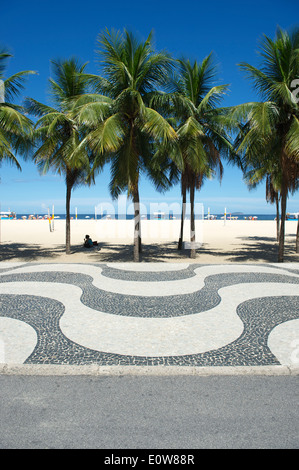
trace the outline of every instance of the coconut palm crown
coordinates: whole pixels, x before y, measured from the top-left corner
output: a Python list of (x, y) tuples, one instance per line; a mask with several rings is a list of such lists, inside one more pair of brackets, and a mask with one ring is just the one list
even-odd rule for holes
[(157, 167), (152, 165), (152, 157), (157, 145), (176, 139), (176, 133), (170, 124), (156, 111), (149, 107), (150, 98), (153, 92), (164, 83), (172, 66), (172, 60), (166, 52), (154, 52), (151, 33), (144, 42), (137, 40), (129, 31), (119, 32), (106, 30), (98, 36), (98, 55), (102, 69), (102, 76), (88, 75), (89, 83), (93, 88), (94, 94), (90, 95), (89, 102), (80, 102), (81, 110), (78, 120), (91, 130), (82, 145), (88, 144), (95, 156), (94, 169), (110, 161), (111, 168), (110, 192), (115, 199), (122, 192), (127, 190), (127, 195), (133, 199), (135, 210), (134, 261), (139, 261), (140, 243), (140, 227), (139, 184), (141, 173), (145, 173), (152, 178), (157, 187), (163, 187), (167, 179)]
[(299, 105), (294, 86), (299, 76), (299, 28), (296, 28), (293, 32), (289, 33), (279, 29), (274, 40), (264, 35), (260, 42), (259, 53), (261, 60), (260, 68), (242, 62), (240, 66), (252, 84), (262, 101), (253, 103), (249, 103), (236, 107), (234, 113), (244, 113), (244, 119), (237, 137), (237, 150), (242, 156), (244, 163), (244, 167), (256, 166), (257, 160), (260, 168), (264, 168), (266, 174), (269, 168), (275, 168), (275, 177), (280, 191), (281, 201), (281, 225), (280, 229), (278, 261), (282, 263), (284, 256), (284, 246), (286, 207), (288, 194), (296, 190), (298, 186), (299, 170)]
[[(85, 135), (84, 126), (80, 126), (74, 117), (76, 99), (88, 91), (86, 80), (82, 77), (86, 64), (81, 65), (75, 57), (68, 60), (51, 61), (53, 77), (49, 79), (49, 93), (54, 107), (43, 104), (31, 98), (26, 99), (26, 107), (29, 112), (38, 118), (34, 129), (34, 150), (33, 159), (43, 174), (51, 170), (65, 177), (66, 185), (66, 253), (70, 254), (70, 202), (72, 189), (81, 184), (85, 184), (90, 173), (90, 166), (92, 155), (89, 149), (82, 145), (78, 151), (79, 146)], [(89, 177), (89, 184), (93, 181)]]
[(6, 160), (15, 165), (21, 170), (21, 167), (16, 155), (19, 154), (26, 156), (30, 146), (30, 137), (32, 126), (32, 122), (25, 116), (23, 107), (12, 103), (14, 99), (19, 97), (20, 93), (24, 88), (24, 82), (28, 75), (36, 73), (33, 71), (23, 71), (16, 73), (5, 79), (5, 74), (7, 59), (13, 56), (3, 49), (0, 52), (0, 162)]
[[(181, 231), (178, 248), (182, 249), (184, 213), (184, 209), (186, 202), (186, 191), (190, 191), (191, 223), (191, 257), (195, 257), (194, 191), (200, 189), (205, 179), (217, 174), (221, 180), (223, 169), (221, 157), (230, 155), (233, 149), (225, 128), (225, 113), (221, 113), (220, 103), (228, 89), (228, 85), (215, 85), (218, 70), (213, 57), (211, 53), (201, 63), (195, 60), (192, 64), (188, 59), (177, 60), (177, 70), (169, 81), (167, 88), (168, 93), (161, 93), (152, 98), (155, 105), (167, 112), (167, 108), (172, 109), (172, 114), (176, 121), (176, 129), (178, 137), (177, 146), (172, 146), (172, 150), (166, 149), (170, 157), (180, 165), (181, 190), (183, 199), (183, 205)], [(182, 165), (177, 157), (178, 153), (182, 156)]]

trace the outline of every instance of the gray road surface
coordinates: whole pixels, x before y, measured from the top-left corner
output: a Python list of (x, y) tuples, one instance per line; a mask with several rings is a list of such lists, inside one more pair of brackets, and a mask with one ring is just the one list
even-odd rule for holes
[(299, 447), (299, 420), (298, 393), (299, 377), (286, 376), (270, 377), (257, 376), (219, 377), (193, 377), (187, 376), (165, 377), (135, 377), (51, 376), (10, 376), (0, 375), (0, 449), (64, 449), (246, 449), (250, 448), (277, 449), (293, 449)]

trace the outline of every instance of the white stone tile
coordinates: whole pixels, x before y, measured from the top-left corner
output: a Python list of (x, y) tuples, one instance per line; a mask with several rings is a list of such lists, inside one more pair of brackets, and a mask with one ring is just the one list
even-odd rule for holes
[(215, 307), (205, 312), (177, 317), (161, 318), (144, 318), (128, 317), (96, 311), (82, 304), (80, 300), (81, 289), (67, 284), (51, 283), (23, 282), (18, 283), (13, 282), (0, 285), (0, 293), (27, 294), (53, 298), (65, 304), (65, 312), (60, 321), (61, 330), (68, 338), (83, 346), (100, 351), (129, 355), (161, 356), (174, 355), (194, 354), (220, 348), (238, 338), (243, 330), (243, 324), (236, 312), (238, 305), (243, 302), (255, 298), (271, 296), (288, 296), (299, 295), (299, 288), (297, 284), (270, 283), (245, 283), (227, 287), (220, 289), (221, 303)]
[(0, 316), (0, 363), (23, 364), (33, 351), (37, 342), (37, 335), (34, 329), (26, 323), (16, 319), (3, 317)]
[(299, 366), (299, 319), (295, 319), (283, 323), (275, 327), (271, 332), (268, 339), (268, 345), (273, 354), (274, 354), (282, 365), (286, 365)]
[[(110, 278), (102, 275), (102, 268), (97, 266), (77, 264), (57, 264), (37, 265), (33, 264), (20, 268), (16, 268), (8, 274), (32, 273), (43, 272), (68, 272), (86, 274), (93, 278), (93, 285), (98, 288), (106, 291), (125, 295), (144, 296), (148, 297), (157, 296), (161, 297), (182, 294), (189, 294), (198, 291), (204, 287), (205, 278), (210, 275), (230, 273), (251, 273), (282, 274), (286, 276), (299, 278), (298, 274), (292, 273), (282, 270), (265, 266), (239, 265), (212, 265), (199, 267), (194, 270), (195, 274), (193, 277), (177, 280), (163, 281), (159, 282), (130, 281)], [(3, 277), (6, 273), (0, 273)]]

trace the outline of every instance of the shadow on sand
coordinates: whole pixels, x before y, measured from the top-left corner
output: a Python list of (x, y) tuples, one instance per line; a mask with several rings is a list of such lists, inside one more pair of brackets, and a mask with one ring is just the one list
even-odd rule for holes
[[(240, 242), (237, 248), (233, 249), (233, 245), (231, 245), (232, 250), (228, 250), (224, 253), (220, 250), (209, 250), (208, 244), (204, 245), (202, 251), (205, 255), (209, 255), (219, 258), (219, 263), (223, 258), (227, 262), (245, 263), (246, 262), (254, 262), (277, 263), (278, 257), (278, 244), (275, 238), (267, 237), (239, 237)], [(288, 239), (285, 243), (284, 254), (284, 262), (292, 262), (299, 261), (299, 256), (295, 251), (295, 236), (293, 241)]]
[[(230, 249), (226, 251), (212, 247), (208, 243), (204, 243), (197, 251), (197, 255), (195, 259), (190, 259), (190, 250), (177, 250), (177, 242), (167, 243), (143, 244), (140, 259), (141, 262), (174, 262), (219, 263), (237, 263), (254, 262), (276, 263), (278, 255), (278, 245), (275, 238), (267, 237), (256, 237), (242, 237), (238, 238), (238, 245), (231, 245)], [(133, 245), (121, 245), (109, 243), (101, 243), (99, 246), (89, 250), (80, 245), (73, 245), (71, 248), (71, 255), (66, 255), (64, 245), (59, 245), (52, 247), (44, 247), (38, 244), (32, 245), (26, 244), (6, 243), (0, 245), (0, 261), (37, 262), (53, 262), (64, 263), (68, 262), (79, 263), (85, 263), (129, 262), (133, 262)], [(284, 262), (290, 262), (299, 261), (299, 256), (295, 251), (295, 236), (288, 236), (285, 243), (285, 251)]]
[(28, 244), (14, 243), (1, 243), (0, 248), (0, 261), (20, 261), (29, 262), (40, 261), (44, 259), (51, 259), (60, 258), (65, 252), (65, 245), (60, 245), (53, 247), (44, 247), (40, 245), (36, 244), (32, 245)]

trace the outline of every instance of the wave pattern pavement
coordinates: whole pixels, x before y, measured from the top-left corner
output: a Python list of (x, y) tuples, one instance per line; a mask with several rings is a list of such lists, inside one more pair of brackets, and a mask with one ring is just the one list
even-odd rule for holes
[(1, 262), (0, 267), (0, 363), (15, 364), (96, 365), (147, 366), (256, 366), (299, 365), (299, 264), (233, 265), (217, 265), (150, 263), (137, 265), (132, 263), (86, 264), (57, 264), (11, 263)]

